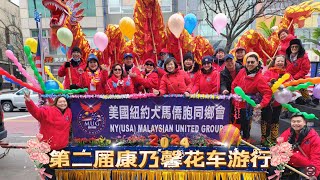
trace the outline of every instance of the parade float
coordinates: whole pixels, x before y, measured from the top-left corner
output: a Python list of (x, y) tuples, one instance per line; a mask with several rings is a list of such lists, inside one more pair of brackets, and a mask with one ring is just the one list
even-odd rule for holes
[[(252, 106), (256, 106), (256, 102), (239, 88), (235, 88), (236, 95), (213, 95), (193, 94), (188, 97), (177, 94), (165, 95), (161, 97), (156, 97), (152, 94), (108, 95), (79, 95), (79, 93), (85, 93), (88, 89), (64, 89), (62, 84), (46, 69), (46, 73), (52, 80), (45, 82), (33, 60), (36, 43), (29, 39), (24, 49), (27, 58), (34, 72), (35, 77), (31, 76), (24, 70), (10, 50), (6, 50), (6, 56), (14, 62), (32, 85), (23, 82), (1, 69), (0, 73), (15, 82), (39, 93), (44, 98), (52, 98), (58, 95), (62, 95), (70, 99), (73, 117), (72, 122), (72, 138), (68, 147), (64, 151), (51, 151), (49, 163), (51, 167), (56, 168), (57, 179), (195, 179), (267, 179), (267, 170), (271, 165), (284, 167), (295, 170), (286, 164), (290, 155), (290, 148), (283, 154), (254, 146), (241, 139), (239, 128), (229, 124), (230, 103), (232, 98), (242, 99)], [(162, 48), (168, 48), (180, 63), (183, 54), (190, 51), (195, 55), (195, 60), (200, 64), (201, 58), (206, 55), (212, 55), (214, 51), (208, 40), (200, 36), (192, 36), (192, 31), (197, 24), (189, 23), (187, 27), (185, 23), (192, 21), (196, 17), (188, 15), (175, 14), (170, 17), (166, 26), (157, 0), (136, 0), (133, 19), (126, 17), (121, 19), (118, 25), (109, 25), (104, 32), (98, 32), (93, 39), (98, 49), (92, 49), (87, 41), (79, 23), (83, 16), (83, 10), (80, 2), (53, 0), (43, 0), (43, 5), (50, 10), (52, 18), (50, 23), (52, 44), (58, 47), (63, 46), (66, 50), (66, 55), (69, 59), (71, 55), (70, 48), (77, 46), (82, 50), (83, 59), (87, 59), (89, 53), (95, 53), (103, 63), (109, 66), (120, 61), (124, 52), (133, 52), (136, 65), (142, 64), (143, 60), (151, 57), (158, 60), (157, 56)], [(250, 30), (241, 36), (239, 42), (235, 45), (244, 47), (249, 51), (256, 51), (265, 59), (272, 56), (276, 51), (279, 41), (276, 31), (268, 40), (254, 30)], [(305, 3), (287, 8), (279, 27), (292, 28), (296, 23), (302, 28), (304, 20), (315, 10), (318, 4), (310, 2)], [(288, 76), (283, 76), (272, 87), (273, 92), (279, 97), (284, 97), (294, 91), (319, 83), (320, 78), (302, 79), (284, 83)], [(301, 112), (289, 104), (290, 99), (279, 98), (283, 106), (292, 112)], [(41, 177), (47, 176), (40, 167), (49, 162), (35, 159)], [(33, 145), (41, 142), (41, 135), (29, 148), (29, 153), (41, 151)], [(281, 155), (288, 157), (286, 161), (274, 163), (273, 158)], [(317, 119), (314, 114), (303, 113), (306, 119), (311, 120)], [(315, 88), (313, 93), (319, 96), (320, 88)], [(45, 148), (42, 153), (46, 153), (50, 150)], [(280, 174), (281, 169), (275, 173)]]

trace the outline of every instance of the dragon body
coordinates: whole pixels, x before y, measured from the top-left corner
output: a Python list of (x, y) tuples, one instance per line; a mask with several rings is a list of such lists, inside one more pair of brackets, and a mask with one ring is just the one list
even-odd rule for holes
[(307, 1), (297, 5), (289, 6), (285, 11), (280, 23), (279, 22), (277, 31), (273, 32), (269, 38), (266, 38), (256, 30), (251, 29), (247, 31), (241, 36), (236, 44), (234, 49), (231, 51), (234, 51), (238, 47), (244, 47), (247, 52), (252, 51), (257, 52), (261, 58), (264, 62), (266, 64), (267, 59), (274, 57), (277, 52), (278, 47), (280, 43), (280, 40), (278, 36), (278, 32), (279, 30), (284, 29), (288, 29), (290, 33), (294, 34), (294, 25), (296, 25), (300, 28), (304, 26), (304, 23), (307, 18), (310, 17), (313, 12), (319, 11), (320, 3), (311, 1)]

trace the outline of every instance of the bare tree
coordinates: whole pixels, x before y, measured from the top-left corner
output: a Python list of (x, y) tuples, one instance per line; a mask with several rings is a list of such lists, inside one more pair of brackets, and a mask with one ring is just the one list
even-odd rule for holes
[(1, 14), (5, 14), (5, 17), (0, 18), (0, 28), (1, 30), (4, 34), (0, 36), (0, 42), (2, 47), (6, 49), (11, 49), (14, 53), (19, 61), (21, 61), (20, 63), (24, 64), (23, 58), (24, 59), (23, 53), (24, 55), (23, 48), (23, 38), (21, 28), (19, 24), (16, 23), (20, 21), (19, 17), (12, 15), (12, 13), (8, 12), (8, 10), (1, 8), (0, 7)]
[(297, 1), (289, 0), (230, 0), (200, 0), (204, 7), (206, 15), (205, 19), (208, 24), (211, 28), (215, 29), (212, 23), (214, 14), (223, 13), (228, 17), (228, 23), (226, 27), (226, 34), (222, 33), (221, 34), (227, 41), (225, 49), (228, 53), (233, 43), (233, 41), (247, 29), (249, 25), (253, 23), (257, 18), (268, 15), (281, 15), (286, 7), (293, 5)]

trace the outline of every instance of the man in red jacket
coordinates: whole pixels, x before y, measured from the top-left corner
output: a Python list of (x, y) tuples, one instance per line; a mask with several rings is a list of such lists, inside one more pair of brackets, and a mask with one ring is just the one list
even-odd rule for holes
[[(306, 124), (307, 124), (306, 120), (302, 114), (303, 113), (294, 113), (291, 117), (291, 127), (282, 133), (280, 137), (282, 137), (284, 142), (288, 141), (292, 145), (293, 149), (293, 154), (290, 158), (290, 160), (288, 164), (296, 168), (303, 169), (312, 168), (315, 174), (309, 174), (319, 178), (320, 172), (320, 138), (317, 132), (313, 128), (309, 128)], [(292, 172), (293, 173), (285, 174), (289, 179), (299, 179), (299, 175)]]
[[(135, 73), (137, 76), (141, 76), (141, 73), (139, 69), (135, 66), (133, 62), (134, 58), (132, 53), (125, 53), (123, 59), (123, 68), (125, 71), (127, 76), (128, 75), (131, 73)], [(134, 80), (133, 79), (134, 89), (135, 93), (138, 93), (139, 92), (138, 88), (140, 85), (139, 83)]]
[[(66, 89), (70, 89), (70, 87), (75, 89), (77, 88), (76, 84), (79, 83), (79, 79), (81, 72), (82, 74), (84, 69), (86, 65), (86, 63), (82, 60), (81, 56), (82, 57), (81, 49), (78, 47), (74, 47), (72, 50), (72, 58), (71, 60), (66, 62), (62, 65), (60, 67), (58, 71), (58, 76), (61, 77), (65, 77), (64, 80), (64, 88)], [(70, 76), (71, 78), (71, 84), (70, 81)], [(70, 71), (68, 70), (69, 68), (70, 70)]]

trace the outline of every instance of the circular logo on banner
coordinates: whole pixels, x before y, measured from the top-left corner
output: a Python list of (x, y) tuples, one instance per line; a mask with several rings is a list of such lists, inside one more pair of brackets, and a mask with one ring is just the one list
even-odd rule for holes
[(305, 171), (305, 174), (310, 177), (314, 176), (316, 172), (316, 167), (312, 165), (308, 166), (307, 166), (304, 171)]
[(80, 112), (77, 117), (78, 121), (78, 123), (82, 131), (88, 134), (92, 135), (96, 135), (98, 134), (105, 128), (106, 124), (105, 117), (103, 113), (99, 110), (100, 111), (92, 112), (80, 111)]

